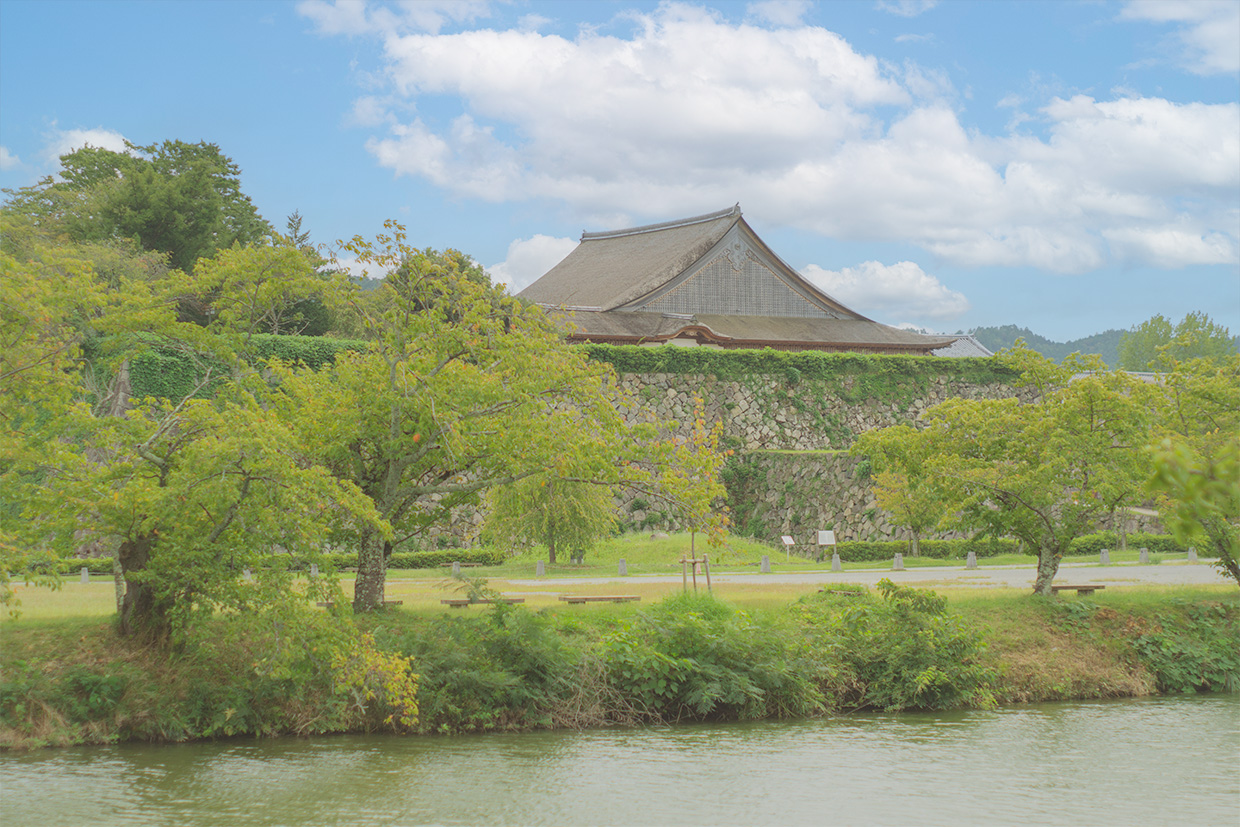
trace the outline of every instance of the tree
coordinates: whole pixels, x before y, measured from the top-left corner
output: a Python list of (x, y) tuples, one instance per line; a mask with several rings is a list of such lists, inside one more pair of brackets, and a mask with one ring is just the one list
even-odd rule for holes
[(1173, 362), (1196, 358), (1217, 359), (1236, 354), (1236, 345), (1227, 328), (1212, 321), (1206, 313), (1193, 312), (1188, 314), (1177, 324), (1173, 324), (1160, 314), (1136, 326), (1121, 338), (1119, 346), (1120, 368), (1132, 371), (1167, 370)]
[(903, 425), (866, 433), (859, 438), (856, 451), (874, 459), (879, 466), (925, 476), (942, 496), (947, 523), (967, 529), (1017, 537), (1040, 558), (1034, 592), (1048, 594), (1059, 564), (1074, 538), (1095, 528), (1101, 518), (1138, 499), (1140, 481), (1148, 472), (1148, 459), (1141, 450), (1150, 424), (1149, 387), (1121, 372), (1102, 371), (1100, 361), (1071, 356), (1059, 368), (1021, 347), (1006, 357), (1010, 364), (1023, 367), (1025, 380), (1045, 382), (1040, 400), (1028, 404), (1015, 399), (985, 400), (950, 399), (926, 412), (923, 430)]
[[(478, 504), (482, 491), (538, 475), (611, 484), (656, 480), (675, 451), (658, 439), (654, 426), (628, 426), (614, 407), (615, 375), (563, 342), (561, 334), (538, 308), (522, 304), (486, 282), (459, 271), (462, 259), (406, 246), (404, 228), (390, 221), (374, 243), (357, 237), (347, 247), (363, 266), (397, 274), (383, 282), (373, 299), (357, 292), (349, 302), (370, 341), (367, 351), (347, 354), (320, 371), (285, 369), (278, 375), (288, 403), (304, 413), (305, 440), (314, 444), (320, 462), (367, 494), (391, 534), (361, 524), (355, 538), (360, 553), (353, 608), (368, 611), (382, 606), (387, 559), (394, 547), (415, 538), (457, 506)], [(650, 460), (646, 468), (624, 461), (639, 454)], [(670, 491), (685, 490), (672, 482)]]
[(31, 218), (48, 233), (63, 233), (76, 242), (135, 237), (145, 249), (167, 254), (173, 267), (188, 271), (198, 259), (238, 244), (251, 245), (273, 232), (241, 189), (238, 166), (213, 143), (168, 141), (147, 146), (128, 145), (123, 153), (88, 146), (61, 157), (60, 181), (49, 177), (32, 186), (9, 193), (8, 211)]
[(891, 513), (896, 523), (907, 528), (910, 533), (910, 554), (915, 557), (920, 555), (920, 540), (923, 535), (938, 525), (943, 516), (942, 502), (936, 488), (921, 474), (912, 474), (907, 471), (881, 471), (875, 477), (875, 492), (879, 506)]
[[(311, 553), (325, 542), (335, 523), (379, 523), (367, 498), (309, 461), (271, 387), (244, 358), (244, 331), (265, 308), (256, 301), (204, 328), (175, 321), (169, 299), (180, 284), (126, 279), (105, 286), (88, 263), (64, 248), (35, 245), (35, 256), (25, 263), (1, 252), (6, 346), (2, 370), (4, 431), (2, 473), (6, 516), (0, 570), (19, 571), (39, 556), (68, 554), (82, 529), (115, 539), (126, 585), (119, 626), (123, 633), (168, 637), (219, 608), (264, 605), (291, 596), (287, 558), (273, 553), (279, 548)], [(213, 396), (137, 400), (107, 412), (90, 403), (91, 377), (123, 376), (126, 354), (154, 342), (201, 360), (199, 391), (209, 386), (222, 365), (230, 377)], [(84, 342), (99, 341), (91, 363), (85, 362)], [(251, 567), (255, 581), (242, 582), (240, 571)], [(332, 588), (323, 580), (314, 589)]]
[(1204, 544), (1219, 560), (1220, 569), (1240, 583), (1240, 478), (1240, 355), (1228, 358), (1194, 359), (1172, 362), (1170, 372), (1163, 374), (1153, 450), (1155, 470), (1150, 487), (1161, 496), (1160, 511), (1164, 523), (1182, 541)]
[(615, 506), (611, 490), (605, 486), (544, 476), (531, 476), (516, 482), (491, 489), (487, 494), (488, 516), (484, 531), (496, 541), (523, 546), (541, 543), (548, 548), (548, 561), (554, 565), (557, 561), (557, 551), (566, 548), (574, 552), (587, 550), (599, 539), (612, 533), (616, 525)]

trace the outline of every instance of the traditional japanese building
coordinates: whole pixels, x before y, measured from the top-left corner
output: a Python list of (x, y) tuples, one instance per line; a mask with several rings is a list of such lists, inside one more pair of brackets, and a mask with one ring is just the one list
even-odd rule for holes
[(850, 309), (811, 284), (776, 255), (748, 225), (738, 206), (716, 213), (630, 229), (583, 233), (578, 248), (518, 296), (541, 305), (573, 326), (570, 340), (616, 344), (700, 346), (723, 348), (761, 348), (925, 355), (952, 345), (955, 337), (932, 337), (880, 324)]

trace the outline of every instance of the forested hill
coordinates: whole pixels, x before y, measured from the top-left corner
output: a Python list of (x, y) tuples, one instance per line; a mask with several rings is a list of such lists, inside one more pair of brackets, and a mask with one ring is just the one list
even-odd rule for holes
[(995, 352), (1012, 346), (1018, 338), (1023, 338), (1028, 346), (1050, 359), (1058, 361), (1075, 352), (1100, 355), (1108, 366), (1114, 367), (1119, 364), (1118, 345), (1125, 331), (1113, 329), (1086, 337), (1062, 343), (1049, 340), (1025, 328), (1012, 325), (995, 327), (980, 327), (970, 331), (982, 345)]

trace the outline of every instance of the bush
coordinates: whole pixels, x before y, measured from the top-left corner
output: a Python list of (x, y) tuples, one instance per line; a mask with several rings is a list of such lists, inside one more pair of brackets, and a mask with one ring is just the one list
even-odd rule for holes
[[(921, 556), (936, 559), (964, 559), (969, 551), (974, 551), (978, 559), (1016, 553), (1019, 544), (1011, 538), (961, 539), (946, 540), (922, 540), (920, 544)], [(836, 545), (843, 562), (870, 562), (891, 560), (896, 553), (907, 554), (908, 544), (905, 540), (893, 541), (847, 541)]]
[(600, 649), (609, 684), (645, 718), (655, 721), (759, 718), (808, 715), (822, 710), (824, 700), (790, 641), (796, 637), (757, 623), (750, 616), (713, 597), (688, 593), (668, 598), (603, 639)]
[(1137, 638), (1134, 645), (1139, 658), (1153, 674), (1160, 692), (1225, 691), (1234, 692), (1240, 689), (1240, 626), (1235, 609), (1218, 604), (1188, 606), (1186, 615), (1163, 614), (1158, 617), (1159, 627)]
[[(1086, 556), (1099, 555), (1102, 549), (1115, 550), (1119, 548), (1120, 544), (1118, 533), (1111, 531), (1105, 531), (1082, 536), (1074, 539), (1070, 545), (1069, 556)], [(1127, 547), (1131, 549), (1148, 548), (1151, 553), (1186, 553), (1188, 549), (1180, 544), (1171, 536), (1140, 533), (1127, 535)]]
[(819, 631), (823, 644), (835, 647), (853, 674), (858, 705), (895, 711), (907, 708), (938, 709), (971, 706), (987, 708), (995, 706), (992, 686), (998, 676), (982, 662), (983, 647), (978, 634), (965, 627), (959, 617), (946, 611), (946, 599), (931, 591), (900, 587), (885, 578), (876, 586), (882, 598), (876, 601), (870, 594), (845, 596), (821, 594), (802, 604), (805, 619)]

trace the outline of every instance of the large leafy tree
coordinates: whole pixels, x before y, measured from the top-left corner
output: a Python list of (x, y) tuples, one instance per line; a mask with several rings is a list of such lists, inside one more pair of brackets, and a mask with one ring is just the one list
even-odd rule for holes
[(1151, 487), (1162, 496), (1160, 512), (1165, 523), (1183, 541), (1203, 545), (1217, 556), (1221, 570), (1240, 585), (1240, 355), (1225, 358), (1176, 361), (1169, 372), (1162, 375), (1154, 453), (1155, 469)]
[(1014, 398), (995, 400), (950, 399), (927, 412), (921, 429), (902, 425), (870, 432), (859, 438), (856, 451), (872, 458), (879, 468), (930, 481), (942, 497), (946, 521), (964, 529), (1016, 537), (1039, 556), (1034, 592), (1048, 594), (1060, 562), (1075, 537), (1094, 529), (1104, 517), (1139, 499), (1142, 479), (1148, 474), (1148, 458), (1142, 450), (1151, 422), (1150, 387), (1122, 372), (1106, 372), (1099, 361), (1070, 357), (1059, 367), (1020, 346), (1005, 358), (1042, 391), (1036, 401), (1026, 403)]
[(1236, 344), (1227, 328), (1211, 320), (1205, 312), (1188, 313), (1179, 323), (1174, 323), (1159, 314), (1138, 325), (1122, 336), (1119, 345), (1120, 368), (1131, 371), (1170, 370), (1175, 362), (1197, 358), (1216, 359), (1236, 354)]
[(31, 218), (49, 233), (63, 234), (77, 242), (125, 238), (137, 239), (143, 248), (165, 254), (173, 267), (188, 271), (198, 259), (237, 244), (248, 245), (269, 235), (273, 229), (258, 213), (249, 197), (241, 191), (239, 167), (214, 144), (206, 142), (190, 143), (174, 140), (143, 146), (129, 144), (126, 153), (88, 146), (62, 156), (59, 178), (48, 177), (33, 186), (10, 192), (6, 209)]
[[(34, 244), (25, 262), (0, 252), (6, 342), (2, 378), (4, 525), (2, 570), (21, 571), (32, 558), (71, 552), (82, 532), (108, 537), (118, 544), (125, 590), (120, 629), (160, 637), (189, 627), (196, 616), (224, 607), (264, 604), (293, 593), (276, 549), (314, 552), (337, 521), (377, 523), (370, 502), (353, 487), (314, 465), (287, 419), (289, 411), (272, 404), (275, 391), (246, 359), (246, 333), (266, 308), (261, 301), (236, 301), (207, 328), (176, 321), (171, 299), (182, 286), (176, 279), (146, 281), (125, 277), (108, 284), (69, 247)], [(198, 361), (199, 386), (182, 398), (133, 400), (117, 405), (99, 404), (102, 387), (123, 397), (126, 354), (150, 345), (169, 348)], [(220, 295), (231, 302), (234, 289), (245, 292), (246, 279), (228, 281)], [(229, 377), (211, 396), (204, 393), (221, 371)], [(239, 577), (246, 566), (254, 571), (253, 583)]]
[(493, 488), (487, 495), (487, 517), (485, 532), (496, 542), (526, 547), (539, 542), (547, 547), (549, 563), (556, 564), (558, 552), (566, 548), (573, 552), (587, 550), (598, 540), (611, 534), (617, 523), (615, 505), (611, 491), (608, 487), (539, 474), (514, 483)]
[(351, 308), (371, 342), (365, 351), (344, 355), (321, 371), (284, 370), (279, 377), (287, 403), (303, 413), (298, 419), (323, 464), (367, 494), (391, 534), (362, 523), (355, 536), (360, 556), (353, 608), (364, 612), (382, 606), (388, 557), (394, 547), (420, 535), (458, 506), (478, 504), (483, 491), (538, 475), (608, 484), (655, 484), (666, 480), (668, 495), (690, 502), (692, 490), (713, 490), (714, 480), (695, 475), (680, 478), (679, 447), (659, 438), (653, 425), (630, 427), (615, 408), (616, 381), (607, 368), (564, 344), (562, 336), (539, 309), (522, 304), (463, 267), (468, 259), (407, 246), (403, 227), (391, 222), (373, 243), (357, 237), (346, 247), (364, 267), (389, 274), (373, 297), (355, 293)]

